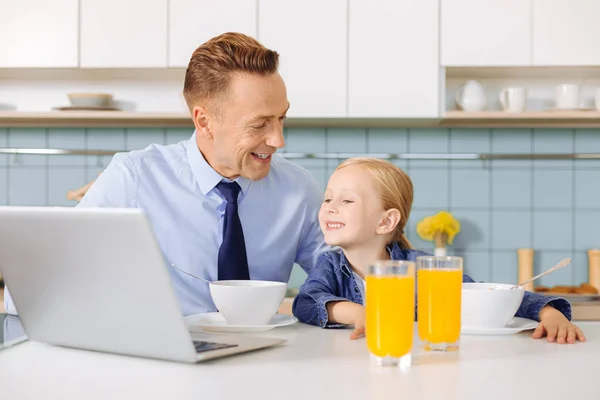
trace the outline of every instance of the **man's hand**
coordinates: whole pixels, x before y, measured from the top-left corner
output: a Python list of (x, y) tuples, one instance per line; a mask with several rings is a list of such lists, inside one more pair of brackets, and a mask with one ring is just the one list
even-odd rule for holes
[(560, 312), (551, 306), (547, 305), (540, 312), (540, 322), (538, 326), (534, 331), (532, 335), (533, 339), (539, 339), (546, 336), (548, 342), (556, 342), (560, 344), (571, 343), (575, 343), (577, 339), (582, 342), (587, 341), (581, 329), (572, 323)]

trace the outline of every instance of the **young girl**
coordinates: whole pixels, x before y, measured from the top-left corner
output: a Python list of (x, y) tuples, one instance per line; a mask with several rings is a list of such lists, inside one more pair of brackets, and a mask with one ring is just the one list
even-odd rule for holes
[[(413, 186), (411, 180), (400, 168), (389, 162), (372, 158), (351, 158), (339, 165), (330, 178), (319, 214), (319, 222), (327, 244), (339, 248), (322, 254), (317, 264), (301, 287), (293, 305), (293, 314), (302, 322), (323, 327), (334, 327), (355, 326), (350, 338), (355, 339), (364, 334), (365, 312), (363, 305), (364, 293), (364, 272), (374, 261), (387, 259), (416, 261), (416, 257), (427, 253), (413, 249), (403, 231), (409, 216), (413, 199)], [(546, 335), (549, 342), (572, 343), (585, 340), (583, 332), (570, 322), (572, 306), (564, 299), (526, 292), (516, 316), (541, 321), (533, 334), (534, 339)], [(463, 274), (463, 282), (475, 282), (468, 275)]]

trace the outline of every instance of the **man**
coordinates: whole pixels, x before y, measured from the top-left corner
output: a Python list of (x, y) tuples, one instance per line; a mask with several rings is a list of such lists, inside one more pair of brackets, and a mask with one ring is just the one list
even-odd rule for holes
[[(167, 146), (154, 145), (142, 150), (117, 154), (79, 203), (79, 207), (122, 207), (143, 209), (149, 218), (161, 248), (184, 315), (215, 310), (207, 284), (180, 271), (185, 271), (209, 280), (226, 279), (250, 279), (288, 281), (294, 261), (308, 273), (325, 247), (317, 216), (323, 196), (314, 177), (305, 169), (276, 155), (276, 149), (284, 147), (283, 124), (289, 105), (284, 82), (278, 72), (278, 53), (268, 49), (252, 38), (238, 33), (226, 33), (204, 43), (192, 55), (186, 73), (183, 93), (193, 119), (195, 130), (190, 140)], [(16, 312), (7, 295), (7, 310)]]

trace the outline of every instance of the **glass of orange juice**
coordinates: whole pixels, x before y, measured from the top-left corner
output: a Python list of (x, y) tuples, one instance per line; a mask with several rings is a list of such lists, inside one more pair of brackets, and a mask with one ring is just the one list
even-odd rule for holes
[(411, 366), (411, 351), (413, 343), (415, 308), (415, 263), (411, 261), (384, 260), (376, 262), (370, 266), (365, 277), (365, 306), (366, 310), (365, 333), (368, 348), (372, 359), (376, 364), (384, 366), (397, 366), (403, 368)]
[(459, 343), (461, 324), (461, 300), (463, 261), (462, 257), (444, 256), (419, 256), (417, 260), (417, 305), (418, 331), (419, 337), (425, 350), (453, 351), (459, 349)]

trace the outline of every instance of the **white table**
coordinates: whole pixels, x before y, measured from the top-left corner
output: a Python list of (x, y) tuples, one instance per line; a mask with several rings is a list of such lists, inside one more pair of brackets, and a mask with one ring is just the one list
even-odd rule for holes
[(268, 336), (285, 338), (289, 341), (283, 346), (195, 365), (191, 365), (98, 353), (55, 347), (33, 342), (26, 342), (0, 352), (0, 399), (114, 399), (118, 398), (145, 399), (352, 399), (434, 399), (438, 400), (467, 399), (599, 399), (600, 394), (600, 323), (580, 323), (589, 341), (572, 345), (549, 344), (544, 340), (535, 340), (530, 337), (532, 331), (506, 336), (462, 336), (460, 352), (453, 353), (413, 353), (413, 366), (407, 371), (371, 366), (365, 340), (352, 341), (348, 340), (349, 330), (327, 330), (299, 324), (262, 333)]

